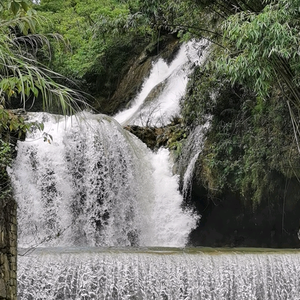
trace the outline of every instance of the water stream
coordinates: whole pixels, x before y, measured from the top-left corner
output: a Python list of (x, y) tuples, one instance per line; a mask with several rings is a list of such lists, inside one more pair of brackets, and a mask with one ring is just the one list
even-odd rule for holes
[[(185, 93), (189, 75), (195, 66), (200, 64), (207, 58), (208, 41), (204, 39), (200, 41), (191, 41), (182, 45), (173, 61), (169, 65), (161, 58), (153, 62), (152, 70), (149, 77), (145, 79), (142, 89), (133, 100), (130, 108), (118, 113), (114, 117), (120, 124), (124, 125), (131, 124), (143, 126), (162, 126), (167, 125), (174, 116), (180, 116), (180, 101)], [(154, 99), (150, 94), (155, 94)]]

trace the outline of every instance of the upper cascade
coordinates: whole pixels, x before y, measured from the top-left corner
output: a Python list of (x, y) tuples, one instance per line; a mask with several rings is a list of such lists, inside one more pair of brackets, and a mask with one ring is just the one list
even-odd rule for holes
[(208, 51), (209, 42), (204, 39), (197, 41), (192, 41), (182, 44), (176, 56), (172, 62), (168, 64), (161, 58), (157, 59), (153, 64), (149, 77), (145, 79), (141, 90), (131, 102), (129, 108), (118, 113), (114, 117), (121, 125), (158, 126), (164, 126), (171, 122), (172, 117), (180, 115), (180, 99), (184, 96), (189, 76), (196, 65), (200, 65), (206, 58)]

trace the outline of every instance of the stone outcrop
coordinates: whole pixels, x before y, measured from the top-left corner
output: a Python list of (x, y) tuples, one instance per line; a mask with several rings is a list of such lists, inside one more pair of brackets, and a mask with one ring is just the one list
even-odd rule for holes
[(17, 263), (17, 218), (16, 214), (17, 210), (17, 204), (12, 198), (8, 196), (7, 198), (1, 197), (0, 200), (0, 263), (0, 300), (12, 300), (17, 299), (17, 281), (16, 277)]
[(146, 144), (150, 149), (155, 150), (159, 149), (161, 147), (166, 147), (172, 150), (176, 150), (178, 145), (186, 136), (186, 131), (184, 127), (181, 123), (181, 119), (174, 119), (170, 124), (162, 127), (150, 127), (152, 126), (145, 127), (133, 125), (128, 125), (123, 128), (127, 130), (136, 136)]

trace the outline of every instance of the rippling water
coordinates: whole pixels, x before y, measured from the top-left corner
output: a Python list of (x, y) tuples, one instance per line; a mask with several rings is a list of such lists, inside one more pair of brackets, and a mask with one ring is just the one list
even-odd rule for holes
[(244, 253), (225, 253), (211, 254), (203, 253), (199, 250), (190, 252), (179, 249), (131, 250), (98, 250), (91, 248), (89, 249), (49, 249), (35, 251), (19, 257), (18, 287), (19, 299), (113, 299), (213, 299), (217, 300), (226, 299), (234, 300), (243, 299), (300, 299), (300, 253), (262, 253), (256, 254)]

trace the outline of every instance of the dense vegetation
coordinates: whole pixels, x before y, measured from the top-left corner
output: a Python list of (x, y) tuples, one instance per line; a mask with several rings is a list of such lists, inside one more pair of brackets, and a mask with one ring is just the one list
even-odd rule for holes
[[(141, 52), (144, 47), (151, 41), (151, 35), (149, 27), (144, 24), (136, 10), (135, 3), (128, 3), (116, 0), (102, 1), (91, 0), (87, 1), (42, 0), (35, 8), (48, 22), (39, 28), (44, 33), (59, 33), (67, 41), (65, 45), (56, 43), (52, 43), (52, 59), (47, 62), (48, 58), (47, 54), (40, 53), (40, 59), (54, 70), (65, 75), (82, 90), (94, 97), (91, 101), (93, 107), (103, 112), (112, 113), (111, 111), (103, 111), (103, 109), (115, 90), (119, 81), (128, 69), (130, 60)], [(68, 81), (63, 83), (70, 86)]]
[[(256, 1), (238, 0), (219, 1), (191, 0), (179, 1), (141, 0), (137, 1), (140, 13), (151, 29), (154, 36), (167, 33), (175, 34), (182, 39), (199, 38), (205, 37), (211, 41), (210, 55), (205, 65), (198, 68), (191, 79), (188, 93), (182, 104), (184, 122), (190, 129), (204, 122), (208, 116), (212, 117), (211, 127), (202, 155), (200, 156), (198, 178), (206, 186), (210, 198), (218, 197), (228, 190), (239, 195), (245, 204), (255, 208), (262, 202), (282, 202), (286, 195), (288, 183), (299, 179), (299, 110), (300, 106), (299, 87), (299, 30), (300, 20), (299, 7), (300, 1), (275, 0)], [(298, 194), (295, 190), (289, 201), (295, 204), (298, 200)]]
[[(217, 43), (221, 43), (223, 47), (213, 46), (212, 54), (205, 70), (197, 70), (190, 86), (190, 91), (183, 108), (187, 124), (197, 124), (208, 115), (213, 115), (211, 130), (201, 160), (201, 177), (206, 183), (212, 197), (228, 190), (238, 193), (245, 202), (255, 207), (262, 201), (282, 201), (286, 191), (284, 187), (290, 180), (299, 178), (299, 131), (299, 57), (298, 46), (299, 42), (298, 31), (300, 18), (298, 10), (299, 1), (261, 1), (258, 5), (251, 1), (232, 1), (240, 4), (234, 13), (230, 10), (221, 9), (221, 3), (217, 1), (206, 7), (216, 14), (222, 12), (224, 19), (220, 24), (222, 38), (217, 38)], [(298, 193), (294, 193), (291, 201), (298, 202)]]

